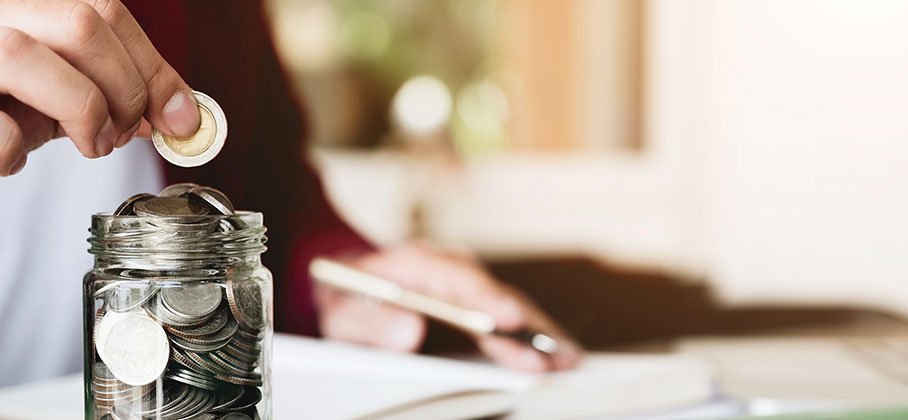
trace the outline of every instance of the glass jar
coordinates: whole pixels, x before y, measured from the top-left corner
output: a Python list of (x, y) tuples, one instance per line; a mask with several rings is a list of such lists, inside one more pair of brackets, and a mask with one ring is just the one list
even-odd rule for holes
[(92, 217), (89, 253), (94, 254), (94, 267), (84, 278), (85, 419), (218, 419), (271, 419), (270, 365), (273, 328), (272, 275), (261, 263), (260, 254), (265, 251), (265, 230), (260, 213), (237, 212), (233, 215), (165, 217), (124, 216), (97, 214)]

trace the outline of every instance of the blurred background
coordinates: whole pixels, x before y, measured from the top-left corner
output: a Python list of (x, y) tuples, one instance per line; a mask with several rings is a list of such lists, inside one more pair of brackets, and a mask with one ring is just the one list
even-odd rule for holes
[(733, 334), (780, 328), (819, 330), (826, 324), (885, 325), (908, 313), (908, 164), (908, 42), (908, 2), (830, 0), (534, 0), (271, 0), (270, 7), (280, 52), (307, 106), (312, 135), (310, 157), (317, 163), (332, 200), (345, 218), (372, 241), (388, 245), (420, 236), (446, 246), (473, 250), (498, 276), (526, 290), (588, 344), (615, 344), (697, 333)]

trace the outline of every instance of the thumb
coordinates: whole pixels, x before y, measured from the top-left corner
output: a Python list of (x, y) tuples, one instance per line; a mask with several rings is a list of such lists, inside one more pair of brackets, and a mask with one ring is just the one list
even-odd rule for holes
[(198, 105), (192, 92), (179, 78), (172, 69), (168, 72), (170, 80), (155, 81), (163, 87), (159, 89), (149, 89), (149, 106), (146, 111), (146, 119), (151, 122), (152, 126), (167, 134), (177, 137), (187, 137), (196, 132), (200, 124), (200, 117)]

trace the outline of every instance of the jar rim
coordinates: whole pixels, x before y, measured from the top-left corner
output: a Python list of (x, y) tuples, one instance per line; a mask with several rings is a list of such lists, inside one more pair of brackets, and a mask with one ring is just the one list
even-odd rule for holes
[(115, 215), (108, 213), (97, 213), (93, 215), (88, 241), (90, 245), (89, 252), (98, 258), (107, 257), (120, 258), (153, 257), (182, 260), (194, 260), (257, 255), (265, 251), (266, 229), (263, 224), (263, 216), (261, 212), (239, 211), (232, 215), (174, 216), (159, 217), (151, 216)]
[(232, 215), (225, 215), (213, 214), (194, 216), (149, 216), (127, 215), (115, 215), (110, 212), (100, 212), (92, 214), (92, 219), (116, 219), (120, 218), (130, 220), (139, 220), (146, 219), (150, 220), (169, 221), (180, 220), (189, 218), (194, 219), (207, 219), (211, 220), (222, 219), (230, 219), (239, 218), (244, 220), (249, 219), (255, 220), (256, 218), (260, 223), (263, 218), (262, 212), (238, 210)]

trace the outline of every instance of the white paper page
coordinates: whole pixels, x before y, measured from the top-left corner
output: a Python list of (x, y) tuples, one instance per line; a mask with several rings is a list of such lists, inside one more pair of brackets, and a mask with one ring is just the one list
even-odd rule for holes
[[(430, 410), (433, 419), (449, 418), (453, 419), (501, 414), (513, 411), (518, 398), (514, 394), (494, 392), (470, 392), (475, 388), (437, 384), (422, 384), (410, 382), (398, 382), (375, 378), (308, 374), (292, 375), (282, 371), (274, 376), (274, 417), (278, 419), (297, 418), (308, 418), (324, 420), (335, 420), (361, 418), (389, 411), (396, 413), (394, 418), (400, 418), (401, 407), (420, 407), (429, 402), (437, 409), (438, 401), (451, 402), (443, 412)], [(459, 403), (455, 401), (458, 397), (464, 399)]]
[(713, 395), (714, 386), (712, 370), (709, 365), (693, 357), (678, 355), (626, 355), (610, 353), (589, 353), (576, 370), (544, 375), (540, 376), (538, 386), (523, 395), (518, 408), (509, 418), (516, 419), (560, 419), (585, 417), (595, 415), (609, 415), (637, 413), (667, 408), (684, 406), (705, 401)]
[(276, 334), (274, 340), (274, 350), (275, 370), (294, 373), (301, 372), (315, 375), (378, 378), (391, 382), (415, 383), (425, 386), (435, 385), (457, 388), (501, 390), (516, 392), (526, 391), (534, 386), (538, 380), (537, 376), (505, 369), (486, 363), (466, 362), (438, 357), (395, 352), (337, 342), (280, 334)]
[[(288, 380), (282, 391), (276, 391), (276, 398), (295, 386), (318, 387), (319, 398), (300, 397), (293, 403), (325, 415), (315, 417), (334, 418), (333, 414), (345, 413), (357, 416), (375, 412), (377, 407), (394, 406), (436, 395), (449, 395), (471, 390), (502, 390), (520, 394), (519, 403), (512, 417), (519, 419), (540, 419), (575, 418), (581, 416), (636, 412), (700, 402), (712, 397), (712, 371), (707, 365), (692, 357), (675, 355), (626, 355), (606, 353), (589, 353), (575, 371), (536, 375), (519, 373), (479, 362), (466, 362), (427, 356), (388, 352), (374, 349), (302, 338), (276, 337), (276, 364), (284, 370), (275, 375), (276, 389), (280, 386), (278, 375), (299, 376), (296, 380)], [(338, 386), (336, 392), (320, 387), (314, 379), (317, 375)], [(275, 407), (283, 407), (286, 402), (277, 402)]]

